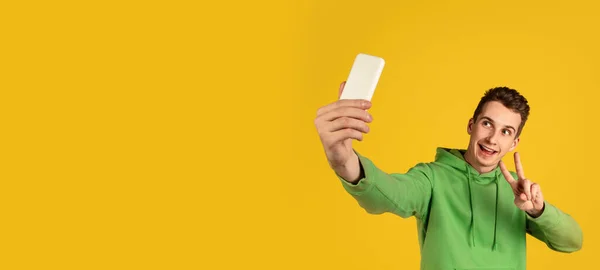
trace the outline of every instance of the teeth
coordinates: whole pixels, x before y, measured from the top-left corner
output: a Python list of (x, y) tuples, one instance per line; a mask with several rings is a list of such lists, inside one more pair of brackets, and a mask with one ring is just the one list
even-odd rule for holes
[(483, 145), (481, 145), (482, 147), (483, 148), (491, 152), (494, 152), (496, 150), (493, 150)]

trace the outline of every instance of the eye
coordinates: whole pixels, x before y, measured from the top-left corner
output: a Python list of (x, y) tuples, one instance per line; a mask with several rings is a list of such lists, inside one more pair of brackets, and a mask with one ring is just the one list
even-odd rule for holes
[(491, 125), (492, 124), (488, 121), (483, 121), (482, 123), (484, 127), (490, 127)]
[(502, 131), (504, 135), (511, 135), (512, 133), (510, 130), (506, 129), (505, 129)]

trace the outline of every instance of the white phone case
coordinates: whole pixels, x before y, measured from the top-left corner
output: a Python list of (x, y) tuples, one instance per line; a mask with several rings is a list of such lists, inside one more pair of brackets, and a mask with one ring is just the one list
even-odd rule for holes
[(362, 53), (359, 53), (356, 57), (340, 98), (341, 99), (362, 99), (371, 101), (376, 87), (385, 64), (385, 60), (380, 57), (370, 55)]

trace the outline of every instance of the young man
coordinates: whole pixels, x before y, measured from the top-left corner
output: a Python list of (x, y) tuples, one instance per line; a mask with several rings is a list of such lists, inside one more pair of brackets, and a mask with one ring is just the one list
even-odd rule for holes
[[(434, 162), (418, 164), (405, 173), (388, 174), (376, 167), (372, 161), (352, 148), (352, 139), (362, 140), (362, 134), (369, 131), (367, 124), (373, 120), (366, 109), (370, 108), (370, 102), (363, 100), (340, 100), (319, 109), (315, 123), (329, 163), (347, 192), (353, 196), (361, 207), (371, 214), (392, 213), (404, 218), (416, 216), (421, 254), (421, 269), (526, 269), (526, 232), (545, 243), (549, 248), (562, 252), (573, 252), (581, 249), (583, 238), (581, 229), (575, 220), (544, 199), (540, 186), (526, 178), (517, 152), (515, 156), (516, 174), (507, 170), (501, 159), (507, 153), (514, 150), (520, 141), (519, 137), (529, 114), (529, 106), (526, 99), (515, 90), (504, 87), (489, 89), (481, 99), (466, 128), (470, 138), (467, 150), (438, 148)], [(344, 86), (343, 82), (340, 88), (340, 95)]]

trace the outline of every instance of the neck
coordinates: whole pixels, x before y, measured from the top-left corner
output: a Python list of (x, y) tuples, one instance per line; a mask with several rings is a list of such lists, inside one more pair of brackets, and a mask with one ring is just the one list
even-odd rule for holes
[(463, 153), (463, 156), (466, 162), (480, 174), (482, 174), (490, 172), (495, 169), (497, 165), (491, 166), (483, 166), (479, 164), (478, 163), (474, 153), (475, 152), (471, 150), (473, 149), (467, 149), (465, 153)]

